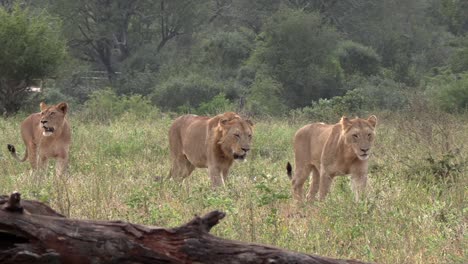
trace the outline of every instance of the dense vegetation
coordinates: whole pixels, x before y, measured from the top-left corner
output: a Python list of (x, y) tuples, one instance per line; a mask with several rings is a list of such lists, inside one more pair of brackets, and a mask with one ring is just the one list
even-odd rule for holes
[[(229, 213), (226, 221), (213, 230), (223, 237), (271, 244), (298, 251), (345, 258), (355, 258), (382, 263), (466, 263), (467, 238), (466, 234), (468, 145), (468, 2), (461, 0), (254, 0), (115, 0), (111, 1), (65, 0), (0, 0), (0, 112), (9, 117), (0, 120), (0, 194), (18, 190), (27, 198), (41, 199), (71, 217), (91, 219), (117, 219), (152, 225), (176, 226), (196, 215), (218, 208)], [(297, 128), (312, 121), (337, 122), (342, 115), (366, 116), (375, 113), (379, 119), (375, 150), (370, 162), (370, 185), (368, 197), (357, 204), (353, 200), (348, 177), (341, 177), (334, 183), (329, 198), (313, 205), (295, 205), (291, 198), (290, 184), (285, 172), (285, 163), (293, 160), (291, 141)], [(200, 169), (182, 183), (166, 179), (169, 169), (167, 131), (173, 118), (182, 113), (213, 114), (233, 109), (250, 116), (256, 124), (252, 152), (247, 163), (235, 164), (227, 187), (212, 191), (205, 170)], [(37, 111), (41, 100), (54, 104), (63, 100), (70, 103), (73, 138), (69, 178), (58, 179), (51, 170), (43, 174), (31, 175), (26, 164), (18, 164), (6, 151), (6, 143), (13, 143), (24, 154), (18, 125), (27, 114)], [(27, 88), (42, 81), (42, 93), (31, 93)]]
[[(401, 109), (407, 106), (409, 94), (425, 98), (430, 105), (451, 112), (464, 112), (468, 104), (468, 14), (468, 3), (460, 0), (401, 0), (365, 1), (345, 0), (341, 1), (295, 0), (205, 0), (197, 1), (181, 0), (135, 1), (119, 0), (113, 1), (61, 0), (13, 1), (1, 0), (3, 18), (8, 12), (21, 25), (20, 17), (27, 18), (34, 24), (27, 29), (7, 23), (0, 24), (0, 31), (12, 36), (30, 31), (43, 36), (42, 41), (33, 37), (1, 38), (10, 45), (2, 45), (1, 67), (21, 74), (13, 77), (7, 70), (0, 73), (1, 80), (45, 79), (44, 94), (28, 99), (53, 101), (64, 99), (75, 103), (75, 108), (90, 98), (95, 91), (109, 87), (118, 95), (142, 95), (161, 110), (182, 112), (195, 111), (201, 106), (212, 103), (222, 108), (232, 104), (236, 109), (256, 115), (288, 116), (290, 110), (320, 105), (322, 100), (353, 93), (350, 103), (360, 109), (345, 109), (348, 114), (361, 109)], [(58, 61), (62, 60), (63, 39), (69, 52), (66, 61), (59, 69), (49, 57), (55, 55)], [(18, 110), (18, 106), (28, 98), (22, 96), (14, 99), (15, 107), (0, 105), (7, 114)], [(43, 58), (34, 59), (16, 54), (26, 46), (31, 47), (27, 51)], [(40, 67), (45, 71), (37, 75), (35, 67)], [(47, 30), (41, 27), (47, 21), (51, 28)]]

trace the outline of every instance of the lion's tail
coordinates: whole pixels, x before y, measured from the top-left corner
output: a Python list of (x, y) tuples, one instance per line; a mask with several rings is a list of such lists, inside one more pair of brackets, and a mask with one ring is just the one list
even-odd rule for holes
[(9, 151), (14, 158), (20, 162), (24, 162), (28, 157), (28, 151), (26, 147), (26, 149), (24, 157), (21, 160), (17, 155), (16, 150), (14, 146), (15, 145), (8, 144), (7, 146)]
[(286, 167), (287, 171), (287, 176), (288, 174), (289, 179), (292, 179), (292, 165), (288, 162)]

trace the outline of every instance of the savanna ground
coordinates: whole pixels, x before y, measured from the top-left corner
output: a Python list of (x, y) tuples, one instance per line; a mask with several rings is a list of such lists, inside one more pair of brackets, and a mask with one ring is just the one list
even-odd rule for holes
[(379, 120), (376, 143), (370, 163), (368, 197), (359, 203), (354, 202), (347, 177), (337, 177), (330, 194), (325, 201), (297, 207), (291, 198), (289, 180), (286, 175), (285, 166), (287, 161), (293, 161), (292, 138), (297, 129), (310, 121), (303, 119), (271, 119), (255, 120), (256, 124), (252, 152), (246, 163), (236, 163), (232, 169), (227, 187), (212, 191), (206, 169), (197, 169), (192, 176), (181, 182), (164, 179), (170, 168), (167, 134), (173, 116), (157, 113), (142, 117), (129, 113), (108, 122), (91, 122), (78, 113), (71, 117), (73, 129), (73, 144), (71, 149), (70, 174), (67, 179), (57, 179), (51, 169), (43, 176), (31, 176), (28, 163), (20, 164), (8, 155), (6, 143), (14, 143), (22, 156), (24, 147), (19, 135), (19, 124), (25, 115), (0, 120), (0, 194), (6, 194), (18, 189), (23, 195), (23, 199), (40, 199), (72, 218), (110, 220), (123, 220), (141, 224), (172, 227), (185, 223), (196, 214), (203, 214), (216, 209), (227, 211), (227, 217), (211, 232), (224, 238), (270, 244), (296, 251), (340, 258), (353, 258), (381, 263), (466, 263), (467, 236), (468, 190), (467, 168), (468, 164), (468, 117), (426, 113), (416, 114), (378, 114)]

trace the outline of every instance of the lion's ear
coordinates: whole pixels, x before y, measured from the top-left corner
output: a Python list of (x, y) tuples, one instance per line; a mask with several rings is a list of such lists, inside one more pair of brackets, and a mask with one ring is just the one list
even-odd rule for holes
[(371, 115), (367, 120), (371, 125), (374, 129), (375, 128), (377, 123), (377, 117), (375, 115)]
[(245, 120), (251, 127), (254, 127), (254, 123), (249, 119)]
[(349, 118), (344, 116), (343, 116), (340, 121), (341, 127), (342, 125), (342, 130), (347, 130), (352, 124)]
[(47, 103), (41, 102), (40, 105), (40, 109), (41, 111), (45, 111), (48, 107), (46, 104)]
[(68, 109), (68, 104), (64, 102), (60, 102), (62, 103), (59, 103), (56, 107), (65, 114), (67, 113)]
[(219, 125), (221, 128), (225, 128), (230, 119), (225, 117), (221, 117), (219, 120)]

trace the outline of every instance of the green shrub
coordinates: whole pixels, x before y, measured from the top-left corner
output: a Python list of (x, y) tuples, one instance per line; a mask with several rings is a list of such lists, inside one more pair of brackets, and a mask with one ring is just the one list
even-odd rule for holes
[(437, 107), (439, 107), (445, 111), (453, 113), (466, 111), (468, 108), (468, 71), (467, 73), (457, 74), (446, 74), (437, 76), (429, 81), (428, 87), (427, 89), (432, 102)]
[(340, 44), (337, 52), (340, 64), (346, 74), (350, 75), (358, 73), (368, 76), (377, 74), (379, 71), (380, 62), (380, 58), (376, 52), (371, 48), (352, 41), (345, 41)]
[(450, 60), (450, 66), (453, 72), (456, 73), (460, 73), (466, 71), (468, 71), (468, 37), (465, 37), (462, 41), (461, 47), (457, 49), (451, 57)]
[(150, 101), (146, 98), (140, 95), (124, 96), (118, 96), (114, 91), (108, 88), (92, 93), (89, 100), (85, 102), (83, 112), (82, 111), (83, 118), (105, 123), (113, 120), (121, 116), (125, 113), (133, 115), (136, 117), (145, 118), (159, 111), (151, 105)]
[(158, 86), (152, 94), (151, 99), (156, 105), (165, 110), (170, 110), (174, 111), (176, 110), (198, 108), (202, 103), (210, 100), (222, 91), (221, 85), (208, 78), (195, 74), (191, 74), (185, 77), (179, 76), (175, 76), (167, 81)]
[(211, 101), (201, 103), (199, 107), (197, 108), (196, 112), (202, 115), (216, 115), (216, 114), (225, 112), (229, 111), (233, 111), (234, 107), (234, 105), (226, 98), (224, 93), (220, 93), (214, 97)]
[(279, 115), (285, 112), (285, 107), (280, 98), (280, 92), (282, 89), (282, 85), (277, 81), (273, 78), (267, 74), (257, 74), (253, 83), (250, 88), (250, 92), (247, 98), (247, 110), (253, 114), (260, 115)]
[(395, 111), (401, 109), (408, 104), (407, 87), (405, 84), (397, 82), (391, 79), (379, 76), (373, 76), (368, 79), (358, 88), (363, 97), (364, 103), (364, 108), (370, 110), (388, 110)]
[(408, 159), (408, 167), (406, 171), (406, 179), (422, 183), (433, 184), (437, 182), (457, 182), (462, 176), (468, 162), (460, 155), (460, 149), (453, 149), (440, 154), (428, 154), (425, 158)]
[(206, 39), (203, 40), (202, 47), (202, 62), (211, 65), (227, 66), (233, 68), (237, 68), (243, 61), (249, 57), (250, 53), (253, 49), (254, 36), (251, 32), (244, 30), (245, 31), (225, 32), (217, 32)]
[(263, 67), (269, 75), (273, 77), (279, 85), (279, 92), (283, 102), (290, 107), (302, 107), (307, 105), (313, 100), (330, 97), (341, 94), (342, 80), (342, 70), (335, 54), (336, 48), (341, 38), (338, 32), (333, 28), (324, 23), (320, 15), (316, 13), (307, 13), (300, 10), (282, 9), (267, 20), (263, 28), (263, 32), (259, 35), (255, 49), (247, 63), (257, 68)]
[(351, 116), (358, 115), (362, 112), (362, 108), (365, 102), (362, 94), (360, 90), (352, 90), (341, 96), (336, 96), (330, 99), (320, 99), (317, 101), (313, 101), (311, 106), (305, 107), (299, 110), (294, 110), (290, 113), (301, 118), (306, 118), (307, 120), (328, 122), (329, 123), (335, 123), (343, 116)]
[(122, 76), (120, 76), (115, 88), (118, 94), (130, 95), (135, 94), (139, 94), (144, 96), (148, 96), (152, 92), (154, 87), (158, 82), (157, 73), (154, 72), (148, 69), (144, 69), (143, 71), (132, 71), (124, 72)]

